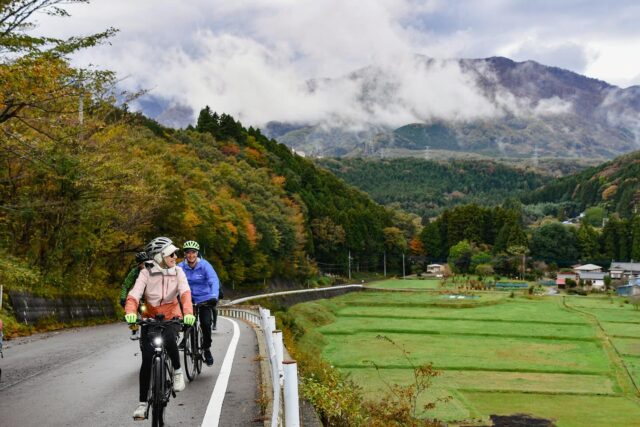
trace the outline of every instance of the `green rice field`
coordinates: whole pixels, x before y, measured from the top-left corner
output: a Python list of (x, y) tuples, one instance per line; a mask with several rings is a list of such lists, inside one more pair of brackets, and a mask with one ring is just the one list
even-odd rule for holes
[(396, 280), (384, 287), (403, 291), (369, 291), (354, 293), (331, 299), (296, 305), (289, 310), (297, 316), (305, 318), (307, 335), (300, 343), (315, 347), (327, 361), (348, 375), (363, 388), (366, 396), (377, 399), (391, 383), (408, 384), (413, 380), (411, 365), (432, 363), (441, 373), (418, 403), (425, 403), (444, 396), (450, 399), (423, 416), (435, 417), (455, 425), (486, 425), (491, 414), (506, 415), (520, 413), (553, 420), (559, 426), (640, 426), (640, 401), (637, 387), (640, 383), (640, 312), (619, 298), (566, 296), (525, 297), (523, 292), (514, 298), (503, 292), (480, 292), (452, 298), (450, 294), (416, 283), (417, 292), (407, 292), (406, 282), (428, 282)]

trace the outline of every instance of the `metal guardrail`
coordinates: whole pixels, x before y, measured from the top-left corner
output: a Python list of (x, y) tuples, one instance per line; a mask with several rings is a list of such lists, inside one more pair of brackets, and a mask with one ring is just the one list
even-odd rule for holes
[(217, 306), (219, 315), (245, 320), (258, 327), (258, 332), (263, 334), (267, 349), (269, 367), (273, 392), (272, 399), (271, 427), (300, 427), (300, 415), (298, 389), (297, 362), (293, 360), (283, 360), (285, 352), (283, 341), (282, 332), (276, 329), (275, 317), (271, 315), (270, 311), (260, 306), (246, 307), (235, 305), (257, 299), (286, 295), (327, 291), (333, 291), (352, 288), (364, 288), (360, 283), (320, 288), (277, 292), (246, 297), (231, 301), (224, 305)]
[(298, 387), (297, 364), (295, 360), (283, 360), (284, 348), (281, 331), (276, 329), (275, 317), (271, 315), (269, 310), (259, 306), (255, 308), (240, 308), (232, 306), (218, 306), (219, 315), (245, 320), (259, 327), (258, 331), (263, 333), (266, 344), (272, 385), (272, 402), (271, 427), (300, 427), (300, 415), (298, 395)]

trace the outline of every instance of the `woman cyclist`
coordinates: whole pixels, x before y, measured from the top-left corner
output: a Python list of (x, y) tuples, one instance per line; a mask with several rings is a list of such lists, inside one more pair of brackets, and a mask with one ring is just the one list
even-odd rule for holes
[[(191, 294), (186, 277), (182, 269), (176, 266), (177, 248), (170, 239), (163, 237), (158, 237), (149, 242), (145, 249), (152, 262), (147, 262), (147, 267), (141, 271), (132, 289), (127, 296), (125, 307), (125, 318), (128, 323), (136, 323), (139, 301), (144, 297), (146, 310), (143, 314), (143, 318), (153, 318), (158, 314), (163, 314), (166, 319), (182, 318), (182, 314), (178, 300), (179, 296), (184, 314), (183, 322), (188, 325), (193, 325), (195, 318), (191, 298)], [(137, 420), (144, 419), (147, 406), (147, 396), (150, 380), (152, 359), (154, 350), (144, 327), (141, 334), (142, 346), (142, 362), (140, 372), (139, 403), (132, 416)], [(180, 326), (164, 328), (163, 337), (168, 355), (174, 368), (173, 389), (177, 392), (184, 390), (185, 386), (183, 372), (181, 368), (178, 347), (176, 341)]]
[(200, 321), (202, 325), (204, 357), (205, 362), (208, 366), (212, 366), (214, 362), (210, 349), (212, 341), (211, 333), (212, 329), (216, 329), (216, 306), (219, 299), (219, 293), (220, 285), (218, 276), (211, 264), (205, 260), (199, 255), (200, 246), (196, 241), (190, 240), (183, 243), (183, 250), (185, 258), (179, 265), (183, 270), (187, 277), (189, 286), (192, 292), (194, 303), (198, 304)]

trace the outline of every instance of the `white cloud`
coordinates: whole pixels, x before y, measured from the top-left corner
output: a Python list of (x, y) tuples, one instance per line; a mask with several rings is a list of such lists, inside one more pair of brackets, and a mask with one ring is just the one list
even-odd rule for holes
[[(569, 107), (550, 101), (531, 107), (526, 101), (500, 96), (498, 109), (486, 99), (471, 78), (450, 62), (440, 61), (427, 70), (413, 60), (416, 53), (438, 58), (494, 56), (501, 53), (570, 69), (616, 83), (637, 83), (640, 67), (637, 19), (640, 15), (634, 2), (621, 1), (616, 9), (584, 0), (525, 2), (498, 0), (473, 1), (415, 0), (380, 0), (365, 2), (354, 0), (214, 0), (191, 0), (187, 3), (173, 0), (93, 0), (90, 5), (71, 6), (72, 19), (40, 17), (42, 33), (63, 36), (92, 33), (113, 25), (121, 30), (111, 45), (84, 51), (74, 59), (81, 64), (92, 63), (116, 71), (130, 89), (148, 88), (155, 95), (197, 110), (206, 104), (240, 118), (247, 125), (261, 125), (270, 120), (307, 121), (329, 120), (339, 115), (354, 125), (374, 122), (392, 125), (403, 122), (445, 118), (467, 119), (501, 114), (504, 109), (519, 111), (563, 111)], [(393, 99), (385, 99), (384, 85), (369, 94), (373, 97), (364, 109), (358, 104), (362, 90), (357, 81), (338, 79), (349, 73), (372, 64), (395, 77)], [(307, 92), (307, 79), (327, 77), (339, 80), (322, 85), (313, 93)]]

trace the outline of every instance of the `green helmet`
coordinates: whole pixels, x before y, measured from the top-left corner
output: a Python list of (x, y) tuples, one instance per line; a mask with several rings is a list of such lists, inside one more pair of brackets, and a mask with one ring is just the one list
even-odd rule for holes
[(191, 250), (200, 251), (200, 246), (196, 241), (191, 240), (184, 242), (183, 249), (184, 251)]

